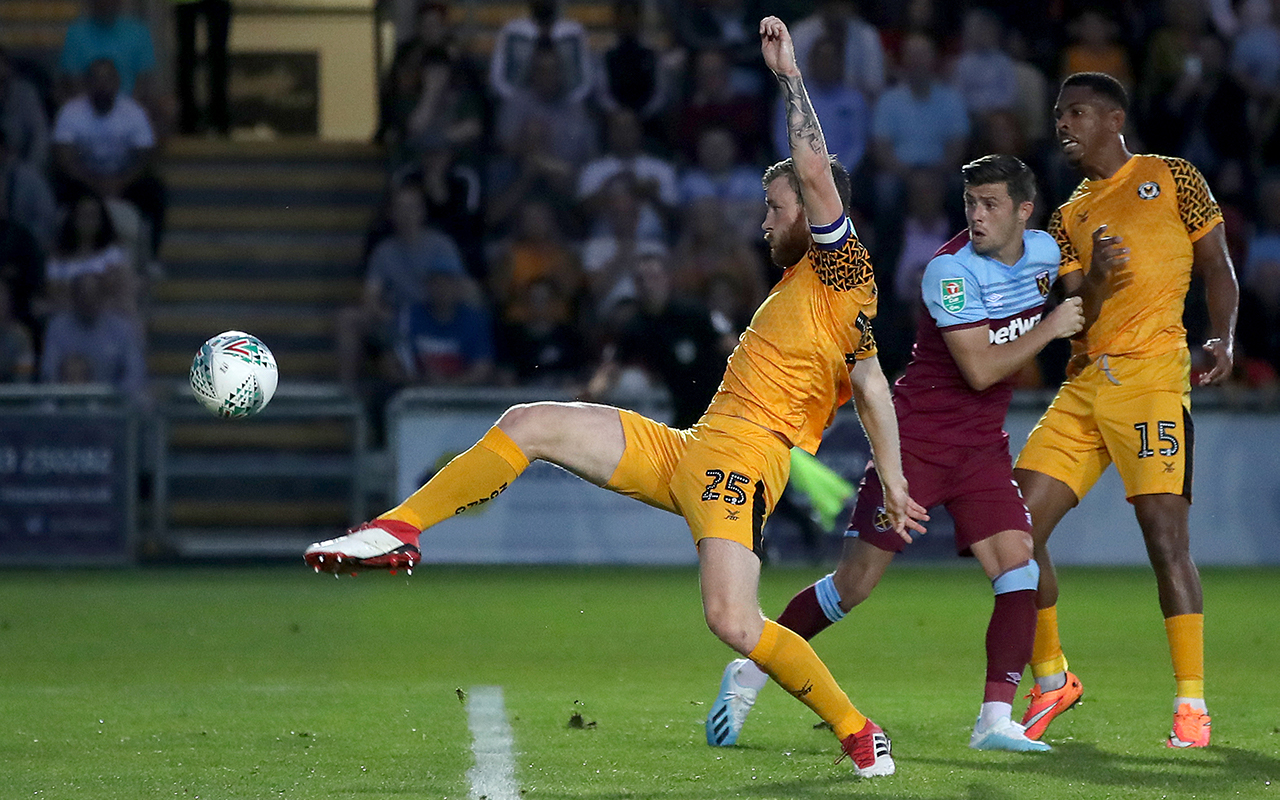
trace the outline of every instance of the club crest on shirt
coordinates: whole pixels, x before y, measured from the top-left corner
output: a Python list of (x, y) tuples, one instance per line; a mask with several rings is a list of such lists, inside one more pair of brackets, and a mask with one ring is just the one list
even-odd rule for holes
[(1051, 286), (1051, 279), (1050, 272), (1046, 270), (1038, 273), (1035, 276), (1036, 287), (1043, 298), (1048, 296)]
[(964, 309), (966, 305), (965, 287), (963, 278), (941, 279), (941, 301), (943, 309), (949, 313), (956, 313)]
[(1147, 200), (1155, 198), (1159, 196), (1161, 191), (1159, 184), (1153, 181), (1149, 181), (1140, 185), (1137, 190), (1138, 196), (1142, 199)]
[(873, 524), (876, 530), (883, 533), (892, 527), (892, 522), (884, 506), (878, 506), (874, 517)]

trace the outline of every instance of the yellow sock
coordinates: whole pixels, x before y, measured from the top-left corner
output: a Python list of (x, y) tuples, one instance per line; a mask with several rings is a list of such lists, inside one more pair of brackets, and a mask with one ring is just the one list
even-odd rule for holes
[(1067, 668), (1067, 662), (1062, 650), (1059, 635), (1056, 609), (1056, 605), (1038, 610), (1037, 615), (1035, 635), (1031, 664), (1033, 676), (1039, 678), (1065, 672)]
[(1186, 614), (1165, 618), (1165, 624), (1173, 665), (1178, 697), (1204, 699), (1204, 685), (1203, 614)]
[(832, 726), (838, 739), (842, 740), (862, 729), (867, 720), (852, 704), (807, 641), (792, 631), (768, 619), (759, 642), (749, 655), (750, 659), (784, 688)]
[(398, 506), (383, 514), (379, 518), (403, 521), (421, 530), (495, 497), (528, 467), (529, 462), (515, 442), (501, 429), (494, 426), (471, 448), (455, 457), (423, 486)]

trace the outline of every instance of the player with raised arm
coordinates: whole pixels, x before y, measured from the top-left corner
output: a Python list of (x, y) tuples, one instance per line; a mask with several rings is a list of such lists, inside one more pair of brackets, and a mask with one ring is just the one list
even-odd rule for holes
[(1202, 590), (1197, 570), (1190, 555), (1188, 521), (1191, 496), (1193, 432), (1190, 410), (1190, 354), (1182, 318), (1193, 269), (1203, 276), (1212, 336), (1203, 346), (1214, 362), (1200, 384), (1218, 383), (1231, 373), (1239, 291), (1226, 244), (1222, 214), (1203, 176), (1185, 159), (1129, 153), (1123, 135), (1127, 105), (1126, 91), (1114, 78), (1100, 73), (1076, 73), (1064, 80), (1054, 108), (1058, 140), (1069, 162), (1084, 174), (1083, 182), (1051, 218), (1050, 229), (1061, 248), (1063, 286), (1085, 299), (1086, 333), (1076, 344), (1067, 380), (1031, 434), (1018, 459), (1015, 473), (1032, 516), (1036, 556), (1041, 567), (1036, 640), (1032, 663), (1036, 683), (1024, 721), (1033, 739), (1082, 695), (1081, 682), (1068, 670), (1059, 639), (1056, 612), (1058, 585), (1046, 544), (1057, 523), (1081, 500), (1111, 462), (1115, 463), (1135, 512), (1155, 574), (1176, 680), (1173, 727), (1168, 747), (1204, 747), (1210, 742), (1210, 720), (1204, 698)]
[(476, 445), (454, 459), (401, 505), (344, 536), (310, 546), (303, 557), (320, 571), (410, 567), (418, 561), (420, 532), (466, 509), (496, 497), (536, 458), (553, 463), (598, 485), (685, 517), (698, 550), (703, 607), (708, 626), (726, 644), (748, 658), (831, 725), (859, 776), (887, 775), (895, 771), (887, 736), (853, 706), (804, 638), (762, 616), (757, 599), (763, 524), (787, 482), (792, 444), (813, 453), (840, 405), (853, 397), (882, 472), (890, 527), (906, 539), (927, 515), (908, 495), (888, 385), (879, 365), (869, 322), (877, 308), (872, 266), (847, 217), (848, 177), (830, 157), (796, 65), (790, 37), (782, 22), (770, 16), (760, 23), (763, 56), (787, 93), (793, 157), (770, 168), (763, 176), (768, 206), (763, 227), (773, 258), (786, 272), (756, 313), (729, 360), (722, 384), (703, 417), (690, 429), (676, 430), (627, 410), (581, 403), (536, 403), (511, 407)]
[[(1010, 716), (1017, 687), (1032, 652), (1038, 570), (1032, 556), (1031, 521), (1012, 478), (1012, 464), (1004, 421), (1012, 394), (1013, 376), (1050, 341), (1079, 333), (1084, 322), (1079, 298), (1068, 299), (1044, 318), (1045, 300), (1059, 267), (1059, 249), (1047, 232), (1025, 229), (1034, 207), (1035, 178), (1025, 164), (1010, 155), (988, 155), (962, 167), (967, 230), (953, 238), (927, 265), (921, 284), (927, 314), (920, 314), (912, 359), (895, 387), (894, 401), (901, 438), (903, 466), (914, 497), (927, 507), (943, 505), (955, 520), (956, 545), (961, 554), (976, 556), (992, 584), (995, 600), (986, 636), (987, 666), (982, 704), (969, 742), (972, 748), (1020, 751), (1049, 750), (1048, 745), (1028, 738)], [(777, 621), (808, 639), (839, 620), (869, 596), (894, 557), (907, 544), (889, 530), (878, 462), (867, 467), (837, 569), (794, 597)], [(739, 659), (729, 664), (705, 726), (709, 745), (733, 745), (765, 677), (751, 662)]]

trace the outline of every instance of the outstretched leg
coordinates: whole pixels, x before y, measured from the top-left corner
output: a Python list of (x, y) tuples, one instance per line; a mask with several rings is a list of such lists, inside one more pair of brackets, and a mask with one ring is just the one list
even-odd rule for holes
[(303, 558), (317, 570), (349, 571), (355, 568), (412, 568), (419, 558), (418, 538), (421, 531), (500, 495), (534, 460), (541, 459), (562, 467), (602, 487), (617, 468), (627, 444), (617, 408), (592, 404), (543, 402), (510, 407), (478, 443), (449, 462), (423, 486), (401, 504), (343, 537), (310, 545)]

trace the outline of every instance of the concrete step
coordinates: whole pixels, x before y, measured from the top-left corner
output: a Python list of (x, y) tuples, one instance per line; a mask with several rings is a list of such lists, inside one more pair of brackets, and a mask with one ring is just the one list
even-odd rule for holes
[(318, 499), (255, 501), (231, 501), (224, 499), (174, 499), (169, 506), (169, 523), (178, 526), (275, 526), (291, 528), (317, 526), (332, 527), (338, 532), (348, 524), (349, 504), (345, 499)]
[(374, 211), (369, 203), (320, 206), (275, 205), (257, 206), (197, 205), (184, 203), (173, 206), (169, 211), (168, 224), (172, 230), (217, 231), (262, 231), (339, 232), (356, 233), (364, 231), (371, 221)]
[(219, 308), (196, 308), (167, 305), (152, 312), (148, 322), (148, 330), (154, 341), (156, 337), (194, 337), (197, 342), (207, 338), (214, 333), (227, 330), (249, 331), (268, 342), (284, 337), (331, 337), (335, 326), (333, 313), (281, 313), (277, 310), (246, 313)]
[(219, 302), (278, 303), (284, 306), (321, 303), (337, 305), (354, 302), (359, 299), (362, 283), (359, 278), (317, 278), (296, 280), (264, 278), (250, 279), (162, 279), (153, 288), (153, 300), (158, 305), (173, 302)]

